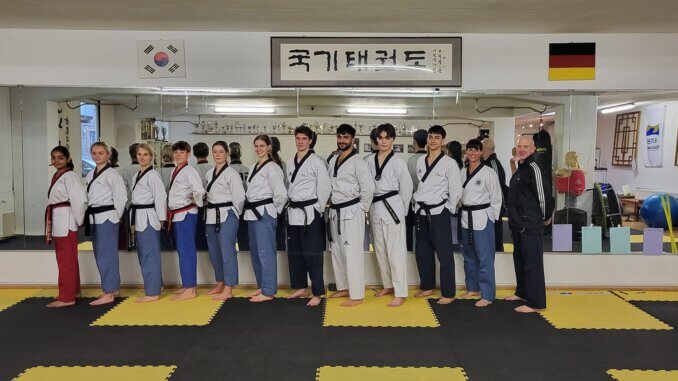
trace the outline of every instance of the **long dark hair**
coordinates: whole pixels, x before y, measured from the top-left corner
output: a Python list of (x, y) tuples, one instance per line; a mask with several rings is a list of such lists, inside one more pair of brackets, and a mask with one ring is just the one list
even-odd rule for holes
[(462, 152), (462, 146), (460, 142), (456, 141), (452, 141), (447, 144), (448, 155), (456, 161), (459, 167), (459, 169), (463, 169)]
[(64, 146), (59, 145), (59, 146), (54, 147), (51, 152), (52, 153), (57, 152), (62, 154), (68, 159), (67, 166), (68, 170), (73, 170), (74, 168), (74, 164), (73, 164), (69, 150)]
[[(268, 135), (264, 134), (260, 134), (255, 137), (254, 142), (258, 140), (260, 140), (272, 147), (271, 151), (269, 153), (269, 157), (276, 163), (280, 166), (282, 167), (282, 162), (279, 156), (277, 151), (273, 148), (273, 144), (271, 139)], [(278, 150), (279, 152), (279, 147)]]
[(272, 155), (273, 159), (277, 162), (280, 167), (282, 168), (282, 161), (279, 153), (281, 149), (281, 145), (280, 141), (277, 137), (273, 136), (272, 138), (271, 136), (272, 150)]
[(241, 159), (241, 145), (237, 142), (232, 142), (229, 144), (230, 152), (229, 156), (230, 154), (231, 163), (236, 164), (242, 164)]

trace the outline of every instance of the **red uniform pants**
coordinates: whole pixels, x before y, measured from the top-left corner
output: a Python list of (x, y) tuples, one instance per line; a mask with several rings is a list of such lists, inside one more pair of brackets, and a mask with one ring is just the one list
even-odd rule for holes
[(59, 273), (58, 278), (58, 283), (59, 291), (58, 300), (62, 302), (74, 302), (77, 294), (80, 293), (80, 285), (77, 240), (77, 232), (70, 230), (66, 237), (53, 237), (54, 242)]

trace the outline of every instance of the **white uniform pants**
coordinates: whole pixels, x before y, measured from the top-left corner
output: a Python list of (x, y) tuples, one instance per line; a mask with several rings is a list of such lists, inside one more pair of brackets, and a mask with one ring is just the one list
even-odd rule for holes
[(390, 223), (385, 223), (380, 217), (370, 217), (370, 221), (374, 246), (379, 267), (381, 277), (384, 288), (393, 288), (396, 297), (408, 297), (406, 243), (405, 226), (404, 217), (400, 224)]
[(357, 211), (353, 219), (341, 221), (341, 235), (338, 235), (337, 224), (337, 216), (336, 211), (331, 210), (330, 219), (330, 230), (332, 241), (330, 246), (336, 285), (339, 291), (348, 290), (350, 299), (355, 300), (363, 299), (365, 292), (365, 279), (363, 243), (365, 231), (365, 214), (361, 211)]

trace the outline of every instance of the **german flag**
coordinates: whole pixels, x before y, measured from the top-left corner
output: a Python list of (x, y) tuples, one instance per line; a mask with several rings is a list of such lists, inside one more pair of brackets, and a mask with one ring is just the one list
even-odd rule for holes
[(549, 81), (582, 80), (595, 80), (595, 53), (596, 43), (549, 43)]

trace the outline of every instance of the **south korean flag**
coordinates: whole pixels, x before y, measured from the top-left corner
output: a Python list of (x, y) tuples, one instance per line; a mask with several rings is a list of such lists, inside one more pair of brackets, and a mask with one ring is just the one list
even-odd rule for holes
[(144, 40), (137, 41), (139, 78), (143, 79), (148, 78), (178, 78), (186, 76), (185, 63), (184, 40)]

